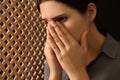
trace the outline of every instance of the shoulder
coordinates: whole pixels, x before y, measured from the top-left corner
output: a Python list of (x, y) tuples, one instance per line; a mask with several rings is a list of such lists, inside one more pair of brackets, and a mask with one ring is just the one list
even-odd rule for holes
[(109, 34), (107, 34), (106, 39), (103, 46), (101, 50), (101, 52), (103, 52), (109, 57), (114, 58), (118, 57), (116, 56), (119, 55), (120, 51), (120, 42), (116, 40)]
[(119, 77), (120, 71), (120, 42), (114, 39), (111, 35), (107, 34), (107, 36), (102, 49), (100, 54), (97, 58), (92, 64), (88, 66), (88, 72), (90, 76), (91, 80), (120, 80), (120, 75)]

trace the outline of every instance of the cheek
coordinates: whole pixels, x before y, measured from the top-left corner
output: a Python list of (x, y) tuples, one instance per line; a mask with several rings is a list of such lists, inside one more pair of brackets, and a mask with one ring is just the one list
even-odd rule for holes
[(83, 32), (87, 30), (87, 24), (86, 23), (81, 21), (77, 22), (78, 21), (72, 22), (74, 21), (67, 23), (66, 22), (65, 26), (70, 32), (74, 38), (78, 41), (80, 41), (81, 37)]

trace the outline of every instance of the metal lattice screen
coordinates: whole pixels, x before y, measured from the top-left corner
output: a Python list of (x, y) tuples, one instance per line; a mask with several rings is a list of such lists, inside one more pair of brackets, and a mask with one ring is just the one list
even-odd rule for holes
[(40, 16), (38, 11), (36, 7), (36, 0), (0, 0), (0, 80), (43, 80), (44, 76), (43, 74), (44, 62), (45, 57), (43, 55), (44, 44), (46, 35), (45, 32), (45, 27), (42, 26), (40, 22)]

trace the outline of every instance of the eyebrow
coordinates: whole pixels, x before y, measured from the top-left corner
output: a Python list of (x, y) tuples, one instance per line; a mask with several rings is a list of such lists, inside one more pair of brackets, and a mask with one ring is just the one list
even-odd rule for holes
[[(64, 13), (59, 15), (58, 15), (50, 19), (55, 20), (56, 20), (61, 17), (68, 15)], [(47, 18), (42, 18), (42, 20), (47, 20)]]

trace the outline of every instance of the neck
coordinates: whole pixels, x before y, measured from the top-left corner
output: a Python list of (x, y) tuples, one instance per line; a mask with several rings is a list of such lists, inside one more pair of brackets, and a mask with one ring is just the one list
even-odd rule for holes
[(103, 45), (105, 40), (105, 36), (100, 33), (97, 29), (95, 25), (96, 24), (91, 24), (93, 25), (89, 25), (91, 26), (90, 29), (90, 30), (88, 34), (88, 53), (87, 64), (89, 64), (93, 61), (95, 60), (101, 49)]

